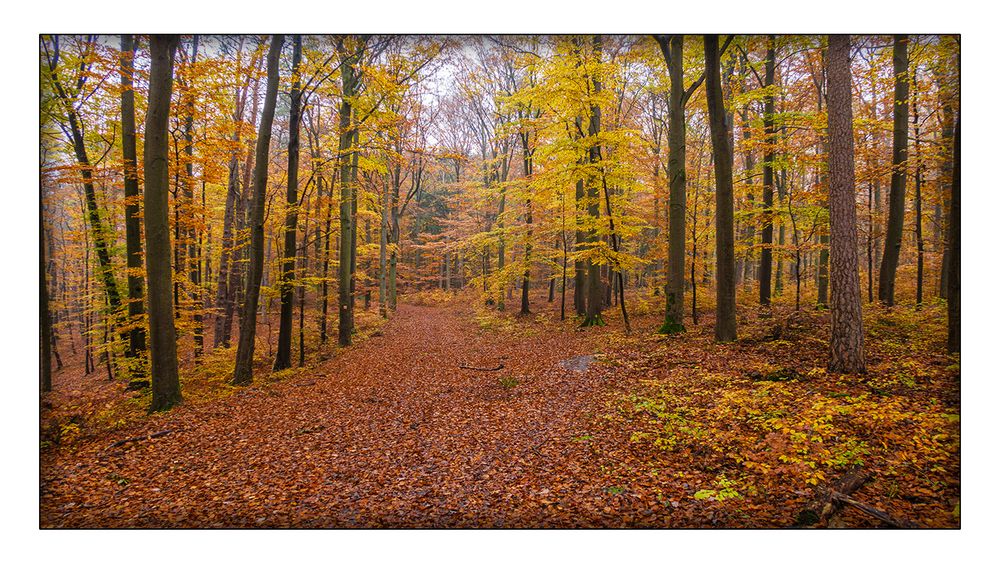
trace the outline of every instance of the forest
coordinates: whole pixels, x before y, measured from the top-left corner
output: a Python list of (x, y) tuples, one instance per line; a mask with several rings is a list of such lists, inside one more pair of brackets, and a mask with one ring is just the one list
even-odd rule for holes
[(960, 528), (960, 39), (958, 35), (50, 35), (39, 35), (39, 524), (46, 528)]

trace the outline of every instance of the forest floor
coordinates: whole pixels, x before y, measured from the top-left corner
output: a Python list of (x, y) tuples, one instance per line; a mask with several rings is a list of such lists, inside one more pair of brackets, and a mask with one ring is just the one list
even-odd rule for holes
[[(851, 498), (916, 527), (959, 527), (959, 371), (957, 358), (944, 354), (943, 307), (865, 308), (869, 374), (849, 377), (825, 373), (828, 313), (777, 307), (769, 314), (747, 305), (740, 308), (740, 341), (723, 345), (713, 343), (711, 314), (679, 336), (657, 336), (658, 308), (642, 299), (631, 302), (633, 333), (625, 335), (616, 311), (607, 311), (608, 326), (580, 331), (541, 298), (529, 317), (497, 313), (464, 299), (440, 297), (404, 305), (391, 320), (333, 358), (273, 376), (262, 363), (253, 386), (230, 388), (224, 384), (229, 356), (212, 354), (184, 380), (185, 403), (165, 414), (144, 415), (142, 395), (123, 399), (122, 383), (75, 377), (44, 399), (41, 415), (41, 527), (785, 527), (816, 524), (798, 516), (820, 489), (840, 476), (863, 473), (869, 478)], [(838, 527), (882, 527), (886, 523), (848, 505), (823, 524)]]

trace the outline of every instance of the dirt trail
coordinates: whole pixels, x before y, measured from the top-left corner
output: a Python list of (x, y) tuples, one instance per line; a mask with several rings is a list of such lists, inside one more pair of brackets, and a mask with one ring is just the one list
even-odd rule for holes
[[(581, 372), (559, 362), (594, 352), (600, 332), (546, 331), (540, 323), (518, 332), (482, 330), (471, 321), (469, 308), (403, 306), (382, 332), (320, 366), (316, 373), (241, 391), (228, 398), (200, 405), (184, 405), (165, 415), (151, 417), (143, 428), (117, 433), (42, 455), (41, 526), (46, 527), (399, 527), (618, 526), (622, 500), (609, 493), (585, 434), (595, 406), (600, 408), (608, 372), (597, 361)], [(115, 440), (167, 428), (181, 429), (165, 437), (107, 449)], [(493, 367), (502, 362), (505, 367), (497, 372), (462, 369), (459, 365)]]

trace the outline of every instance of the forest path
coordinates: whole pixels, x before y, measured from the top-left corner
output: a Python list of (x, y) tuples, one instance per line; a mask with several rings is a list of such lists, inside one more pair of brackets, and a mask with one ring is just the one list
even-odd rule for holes
[[(152, 416), (144, 427), (42, 455), (41, 526), (46, 527), (344, 527), (367, 526), (412, 527), (611, 526), (603, 481), (585, 432), (607, 371), (594, 364), (581, 371), (577, 362), (562, 361), (594, 353), (601, 331), (580, 332), (538, 323), (485, 330), (474, 324), (469, 306), (428, 307), (404, 305), (378, 336), (372, 337), (319, 366), (315, 373), (238, 391), (231, 397), (197, 405), (183, 405), (168, 414)], [(161, 438), (108, 448), (116, 439), (168, 428), (180, 430)], [(491, 368), (502, 362), (505, 368), (495, 371), (464, 370), (461, 365)]]

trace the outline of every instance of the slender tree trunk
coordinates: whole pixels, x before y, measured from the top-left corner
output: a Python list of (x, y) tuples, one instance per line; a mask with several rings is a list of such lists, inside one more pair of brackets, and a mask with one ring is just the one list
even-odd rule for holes
[[(919, 112), (915, 89), (914, 90), (912, 108), (914, 132), (914, 150), (915, 162), (914, 181), (915, 199), (914, 203), (915, 223), (915, 231), (917, 250), (917, 274), (916, 303), (918, 307), (923, 302), (924, 254), (924, 244), (922, 222), (922, 167), (920, 149), (921, 144), (919, 118)], [(916, 77), (916, 73), (914, 73), (914, 84)]]
[[(950, 205), (948, 201), (951, 188), (950, 182), (953, 175), (954, 155), (947, 154), (954, 144), (955, 110), (954, 87), (946, 74), (942, 73), (938, 77), (939, 102), (941, 107), (942, 120), (941, 131), (942, 158), (940, 160), (939, 179), (939, 198), (948, 211), (946, 213), (950, 212)], [(950, 262), (950, 245), (947, 239), (950, 228), (951, 219), (946, 218), (948, 226), (945, 231), (938, 291), (938, 296), (943, 299), (948, 299), (948, 282), (949, 276), (948, 269)], [(957, 79), (953, 82), (957, 84)]]
[(863, 373), (865, 369), (865, 357), (860, 296), (860, 281), (858, 277), (857, 240), (854, 164), (854, 147), (851, 104), (850, 37), (846, 35), (830, 35), (829, 39), (828, 96), (829, 170), (829, 192), (831, 231), (831, 317), (832, 321), (830, 371), (837, 373)]
[(352, 180), (351, 162), (355, 136), (355, 131), (352, 127), (353, 100), (358, 84), (354, 66), (357, 62), (358, 54), (342, 52), (341, 57), (342, 99), (339, 116), (339, 126), (340, 136), (338, 150), (340, 174), (340, 236), (338, 285), (338, 344), (344, 348), (352, 343), (352, 334), (354, 323), (354, 287), (353, 271), (354, 243), (356, 235), (355, 212), (356, 193)]
[[(601, 314), (604, 298), (600, 272), (600, 264), (593, 259), (588, 257), (586, 261), (587, 268), (586, 287), (586, 316), (582, 326), (603, 326), (605, 323)], [(598, 186), (592, 178), (588, 183), (586, 195), (587, 210), (591, 220), (591, 226), (587, 234), (587, 243), (590, 248), (594, 248), (600, 240), (596, 229), (600, 214), (600, 204)], [(588, 135), (596, 138), (600, 131), (601, 119), (601, 109), (599, 105), (593, 103), (590, 107), (590, 115)], [(595, 141), (589, 151), (589, 161), (592, 165), (598, 163), (600, 159), (599, 146)], [(591, 79), (595, 93), (599, 93), (601, 89), (601, 82), (595, 75)], [(600, 57), (600, 39), (594, 37), (595, 56)]]
[[(202, 311), (203, 305), (200, 270), (198, 257), (200, 250), (197, 245), (200, 235), (199, 219), (195, 217), (197, 208), (194, 203), (193, 142), (194, 95), (190, 77), (186, 77), (185, 89), (186, 107), (187, 112), (184, 129), (185, 151), (184, 206), (186, 211), (184, 220), (186, 224), (183, 230), (187, 255), (185, 264), (190, 285), (188, 294), (191, 301), (193, 329), (194, 353), (196, 363), (200, 362), (200, 358), (204, 349), (204, 327)], [(193, 35), (192, 55), (188, 66), (194, 65), (197, 59), (199, 42), (198, 35)]]
[(721, 84), (718, 36), (706, 35), (704, 39), (705, 44), (706, 76), (705, 80), (715, 168), (716, 200), (716, 317), (715, 337), (717, 341), (726, 342), (736, 340), (734, 225), (734, 212), (731, 135), (726, 123)]
[(132, 388), (148, 386), (145, 374), (145, 351), (146, 347), (144, 321), (142, 237), (138, 201), (140, 197), (137, 164), (135, 111), (133, 81), (135, 48), (132, 35), (122, 34), (121, 39), (120, 70), (122, 91), (120, 96), (121, 100), (122, 143), (124, 176), (126, 247), (126, 263), (128, 270), (128, 306), (129, 344), (126, 351)]
[(281, 304), (277, 353), (273, 370), (278, 371), (292, 367), (291, 352), (293, 310), (293, 287), (295, 276), (296, 241), (298, 218), (298, 173), (300, 136), (301, 86), (300, 70), (302, 43), (301, 35), (293, 35), (292, 84), (290, 98), (287, 187), (286, 196), (287, 208), (286, 212), (284, 244), (281, 273), (281, 279), (279, 283)]
[(667, 281), (665, 289), (666, 302), (664, 324), (659, 328), (659, 333), (670, 334), (683, 331), (686, 235), (686, 146), (685, 99), (683, 53), (684, 35), (674, 35), (668, 40), (657, 38), (667, 64), (670, 77), (670, 93), (668, 103), (668, 152), (667, 175), (669, 179)]
[(898, 35), (894, 37), (893, 59), (895, 86), (893, 116), (893, 166), (889, 199), (889, 209), (882, 263), (879, 272), (879, 300), (890, 307), (894, 304), (896, 275), (902, 241), (905, 207), (906, 173), (907, 160), (909, 81), (907, 48), (909, 40), (907, 35)]
[(759, 303), (766, 306), (770, 305), (771, 297), (774, 217), (773, 213), (775, 184), (774, 165), (775, 160), (774, 97), (771, 88), (774, 84), (775, 68), (775, 55), (774, 36), (768, 36), (768, 44), (765, 65), (765, 86), (768, 90), (764, 98), (764, 113), (763, 118), (765, 139), (763, 163), (763, 219), (759, 293)]
[[(531, 259), (532, 243), (531, 245), (532, 229), (532, 206), (530, 195), (526, 202), (526, 207), (525, 222), (527, 230), (527, 235), (525, 246), (524, 264), (522, 274), (521, 301), (520, 314), (525, 315), (530, 314), (529, 305), (529, 294)], [(530, 182), (533, 171), (532, 152), (529, 147), (529, 133), (526, 132), (521, 134), (522, 146), (522, 156), (524, 176), (526, 182)]]
[(250, 218), (251, 238), (250, 263), (246, 288), (246, 295), (241, 314), (239, 339), (233, 381), (234, 385), (247, 385), (253, 381), (253, 364), (256, 334), (257, 309), (259, 302), (261, 280), (263, 272), (264, 232), (264, 218), (270, 142), (278, 88), (278, 66), (281, 48), (284, 39), (284, 35), (273, 35), (267, 58), (267, 84), (263, 111), (257, 137), (255, 162), (253, 176), (253, 205)]
[(382, 318), (388, 318), (387, 297), (387, 269), (388, 265), (387, 260), (387, 251), (390, 227), (389, 223), (390, 191), (390, 186), (392, 181), (389, 174), (386, 174), (384, 187), (380, 225), (379, 258), (379, 311)]
[(145, 125), (144, 171), (144, 217), (146, 252), (146, 272), (149, 289), (149, 331), (152, 398), (150, 411), (166, 410), (182, 400), (178, 375), (170, 262), (171, 246), (168, 213), (169, 198), (168, 152), (169, 134), (168, 128), (173, 79), (174, 57), (180, 36), (152, 35), (151, 40), (151, 57), (149, 99)]
[(961, 345), (960, 296), (960, 162), (960, 116), (955, 123), (952, 178), (949, 223), (949, 241), (948, 318), (948, 352), (953, 353), (960, 352)]
[(52, 361), (51, 345), (53, 336), (52, 327), (52, 320), (49, 308), (49, 301), (48, 282), (46, 278), (46, 255), (44, 225), (44, 207), (43, 200), (40, 196), (39, 201), (39, 289), (41, 358), (40, 363), (40, 379), (41, 393), (52, 391)]

